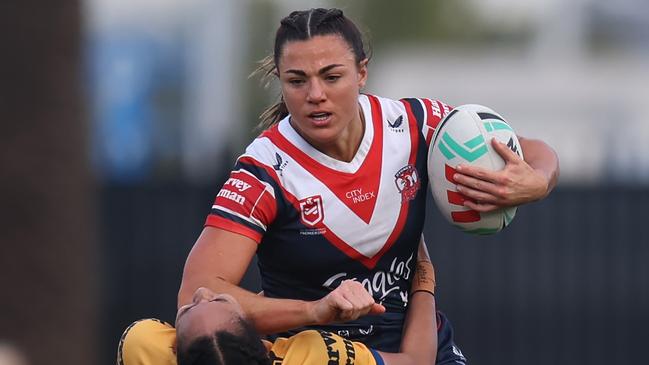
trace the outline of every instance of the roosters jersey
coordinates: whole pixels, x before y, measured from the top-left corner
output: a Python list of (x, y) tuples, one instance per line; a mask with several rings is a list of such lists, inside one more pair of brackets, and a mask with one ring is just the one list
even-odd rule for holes
[(292, 127), (288, 117), (264, 132), (248, 146), (217, 196), (206, 224), (248, 236), (259, 243), (257, 254), (264, 294), (269, 297), (314, 300), (320, 299), (346, 279), (353, 279), (361, 282), (377, 301), (386, 307), (387, 312), (379, 316), (368, 316), (342, 324), (316, 327), (366, 344), (379, 350), (397, 352), (425, 213), (425, 196), (428, 184), (426, 167), (427, 149), (435, 127), (449, 111), (448, 105), (429, 99), (405, 99), (396, 101), (370, 95), (359, 95), (359, 102), (366, 121), (364, 134), (355, 157), (349, 162), (336, 160), (320, 152), (305, 141)]

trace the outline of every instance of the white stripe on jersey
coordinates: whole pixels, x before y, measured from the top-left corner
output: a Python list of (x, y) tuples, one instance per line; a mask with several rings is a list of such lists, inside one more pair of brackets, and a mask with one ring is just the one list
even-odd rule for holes
[(256, 225), (266, 231), (267, 228), (262, 222), (251, 216), (246, 216), (242, 215), (239, 213), (218, 205), (213, 205), (212, 208), (213, 209), (219, 210), (231, 215), (235, 216), (252, 224)]

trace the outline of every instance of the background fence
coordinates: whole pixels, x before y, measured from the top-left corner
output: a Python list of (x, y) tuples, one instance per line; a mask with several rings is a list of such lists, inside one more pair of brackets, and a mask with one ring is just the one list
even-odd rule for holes
[[(547, 200), (521, 208), (513, 224), (500, 234), (490, 237), (468, 236), (448, 225), (429, 202), (429, 214), (425, 230), (430, 250), (438, 272), (438, 306), (449, 315), (456, 329), (457, 341), (473, 364), (582, 364), (641, 363), (646, 357), (643, 351), (649, 319), (649, 269), (645, 263), (649, 258), (649, 233), (646, 228), (649, 193), (648, 189), (607, 187), (589, 188), (564, 187), (555, 191)], [(133, 320), (144, 317), (158, 317), (174, 323), (176, 297), (185, 258), (198, 235), (217, 189), (178, 185), (160, 185), (153, 187), (104, 187), (101, 192), (101, 220), (105, 224), (102, 230), (104, 286), (103, 311), (103, 349), (105, 364), (112, 364), (119, 333)], [(254, 290), (259, 288), (256, 266), (246, 276), (243, 285)]]

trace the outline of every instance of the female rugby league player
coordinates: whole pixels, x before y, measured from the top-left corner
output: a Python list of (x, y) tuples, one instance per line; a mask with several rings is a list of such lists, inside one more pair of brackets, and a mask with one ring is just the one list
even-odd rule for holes
[[(187, 259), (178, 298), (179, 314), (178, 319), (179, 349), (196, 349), (199, 359), (212, 356), (229, 365), (223, 349), (242, 349), (243, 337), (257, 333), (268, 335), (278, 343), (309, 351), (319, 341), (338, 345), (366, 355), (368, 362), (399, 364), (417, 357), (419, 363), (464, 364), (466, 360), (454, 343), (451, 326), (444, 314), (435, 311), (432, 290), (417, 292), (418, 260), (426, 250), (421, 235), (424, 221), (427, 179), (426, 159), (431, 133), (451, 108), (440, 101), (423, 98), (392, 100), (361, 92), (368, 78), (368, 59), (358, 27), (338, 9), (315, 9), (294, 12), (282, 20), (276, 35), (274, 51), (265, 66), (266, 75), (278, 77), (282, 99), (262, 115), (265, 130), (246, 148), (215, 200), (203, 230)], [(468, 208), (481, 212), (538, 201), (548, 195), (558, 181), (558, 158), (552, 149), (541, 141), (519, 137), (526, 158), (525, 162), (502, 144), (492, 140), (492, 147), (508, 161), (504, 169), (496, 172), (460, 165), (454, 178)], [(226, 303), (233, 308), (227, 318), (245, 318), (247, 325), (227, 320), (224, 326), (209, 326), (211, 314), (198, 321), (206, 326), (199, 336), (185, 336), (182, 314)], [(258, 255), (263, 297), (237, 286), (254, 255)], [(150, 342), (128, 347), (133, 353), (157, 352)], [(223, 348), (224, 338), (212, 331), (217, 327), (237, 336)], [(272, 357), (259, 348), (252, 351), (264, 361)], [(296, 340), (304, 330), (314, 343)], [(418, 340), (417, 354), (408, 353), (412, 341)], [(179, 337), (203, 340), (202, 344), (183, 342)], [(216, 356), (204, 349), (211, 344)], [(177, 356), (180, 364), (187, 363), (181, 355)]]

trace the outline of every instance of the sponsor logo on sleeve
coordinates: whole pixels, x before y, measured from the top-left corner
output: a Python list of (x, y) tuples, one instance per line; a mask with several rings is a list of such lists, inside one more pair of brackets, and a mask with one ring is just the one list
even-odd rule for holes
[(442, 106), (443, 110), (443, 115), (445, 116), (450, 112), (451, 108), (446, 104), (440, 101), (437, 102)]
[(241, 171), (236, 171), (231, 173), (230, 177), (224, 184), (222, 188), (217, 194), (215, 202), (215, 207), (221, 207), (248, 217), (255, 204), (263, 193), (265, 189), (264, 185), (254, 176), (249, 173)]
[(430, 106), (431, 104), (431, 108), (432, 114), (436, 117), (441, 118), (442, 116), (441, 111), (439, 107), (437, 102), (433, 101), (431, 101)]

